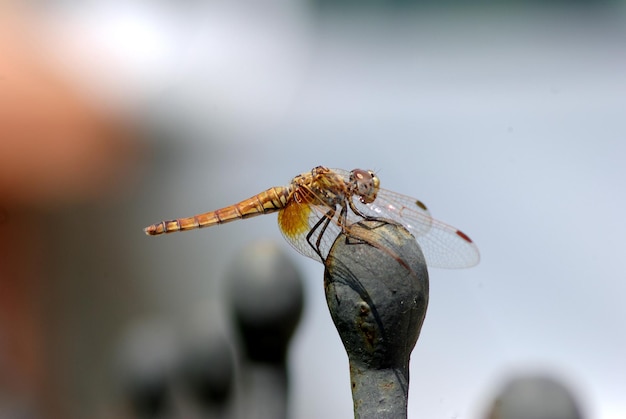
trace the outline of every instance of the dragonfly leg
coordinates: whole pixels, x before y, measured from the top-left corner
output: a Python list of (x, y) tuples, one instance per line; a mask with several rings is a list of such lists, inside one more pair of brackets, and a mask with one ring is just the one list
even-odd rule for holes
[[(362, 218), (365, 220), (372, 220), (377, 221), (375, 220), (380, 220), (380, 218), (376, 217), (369, 216), (364, 214), (355, 206), (353, 201), (351, 200), (353, 199), (348, 199), (348, 203), (353, 213)], [(342, 210), (342, 214), (346, 209), (345, 204), (343, 209)], [(345, 219), (346, 218), (344, 214), (344, 221)]]
[[(367, 215), (362, 213), (354, 204), (353, 200), (348, 200), (347, 202), (354, 214), (362, 218), (360, 221), (366, 221), (377, 222), (382, 223), (374, 227), (368, 224), (361, 224), (362, 227), (369, 230), (370, 229), (377, 228), (381, 225), (385, 223), (389, 223), (389, 221), (382, 217), (376, 217)], [(340, 224), (345, 234), (346, 238), (346, 242), (349, 242), (350, 238), (355, 239), (362, 241), (362, 239), (351, 235), (349, 230), (347, 227), (347, 206), (344, 204), (340, 214)]]
[[(330, 222), (335, 214), (336, 210), (333, 208), (328, 211), (310, 230), (306, 237), (308, 243), (318, 255), (323, 263), (325, 263), (325, 259), (322, 254), (320, 248), (321, 240), (324, 233)], [(316, 230), (320, 228), (321, 225), (321, 230), (317, 237), (315, 244), (311, 242), (311, 238)]]
[[(351, 236), (348, 228), (347, 227), (347, 206), (344, 201), (344, 203), (340, 212), (339, 221), (340, 226), (345, 236), (345, 240), (346, 244), (349, 244)], [(350, 206), (353, 212), (357, 215), (365, 219), (369, 219), (356, 208), (351, 200), (349, 200)]]

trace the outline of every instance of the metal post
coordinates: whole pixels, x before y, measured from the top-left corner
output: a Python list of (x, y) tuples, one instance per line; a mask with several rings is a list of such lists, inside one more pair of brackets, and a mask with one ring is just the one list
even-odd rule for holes
[(231, 306), (236, 327), (240, 335), (244, 358), (241, 367), (242, 394), (244, 412), (239, 416), (248, 419), (279, 419), (287, 417), (288, 372), (286, 363), (289, 342), (299, 321), (303, 306), (303, 286), (300, 274), (291, 260), (274, 243), (259, 243), (246, 249), (236, 259), (237, 263), (232, 267), (227, 276)]
[(137, 322), (131, 326), (121, 340), (117, 360), (118, 376), (121, 386), (121, 395), (125, 400), (125, 409), (129, 417), (140, 419), (170, 418), (175, 412), (173, 397), (173, 378), (179, 358), (179, 348), (175, 333), (170, 324), (156, 319), (151, 319)]
[[(210, 318), (207, 318), (207, 326), (202, 330), (198, 324), (189, 332), (184, 340), (179, 370), (179, 379), (182, 389), (191, 403), (181, 403), (179, 417), (185, 418), (196, 417), (222, 419), (233, 417), (232, 406), (235, 372), (235, 362), (232, 345), (228, 338), (220, 332), (210, 327)], [(193, 415), (194, 411), (201, 412)]]
[(409, 358), (420, 332), (428, 304), (428, 273), (423, 255), (415, 239), (403, 227), (382, 221), (366, 220), (350, 226), (349, 235), (343, 234), (337, 238), (327, 258), (324, 283), (329, 310), (346, 350), (349, 360), (355, 418), (406, 418), (409, 377)]
[(582, 419), (584, 415), (576, 397), (568, 387), (560, 381), (544, 373), (527, 373), (513, 377), (502, 387), (485, 417), (491, 419)]

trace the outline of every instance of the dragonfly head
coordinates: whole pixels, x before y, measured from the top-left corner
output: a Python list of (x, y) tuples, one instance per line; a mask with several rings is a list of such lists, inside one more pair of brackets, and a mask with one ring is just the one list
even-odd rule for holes
[(370, 170), (355, 169), (350, 172), (350, 184), (352, 193), (357, 195), (360, 197), (360, 201), (365, 204), (372, 203), (376, 198), (378, 191), (379, 191), (380, 181), (374, 172)]

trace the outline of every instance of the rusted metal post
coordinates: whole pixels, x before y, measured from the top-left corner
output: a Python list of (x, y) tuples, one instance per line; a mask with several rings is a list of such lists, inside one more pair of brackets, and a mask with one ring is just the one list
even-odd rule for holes
[(237, 263), (233, 265), (227, 276), (230, 299), (235, 325), (240, 335), (244, 358), (241, 363), (243, 410), (239, 417), (247, 419), (278, 419), (287, 417), (288, 374), (287, 365), (288, 344), (299, 322), (303, 306), (303, 286), (300, 274), (290, 258), (273, 243), (259, 243), (244, 250), (237, 258)]
[(355, 418), (406, 418), (409, 377), (409, 361), (411, 352), (418, 338), (428, 305), (428, 273), (423, 255), (415, 239), (403, 227), (382, 221), (366, 220), (350, 226), (350, 235), (342, 234), (337, 238), (327, 258), (324, 283), (328, 307), (349, 358), (351, 382)]

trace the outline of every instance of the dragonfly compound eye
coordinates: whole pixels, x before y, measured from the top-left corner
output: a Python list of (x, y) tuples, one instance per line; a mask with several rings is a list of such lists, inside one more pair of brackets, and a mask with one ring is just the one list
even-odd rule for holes
[(361, 202), (365, 204), (373, 202), (376, 198), (379, 189), (380, 181), (373, 171), (368, 171), (360, 169), (356, 169), (351, 172), (350, 180), (354, 193), (360, 197)]

